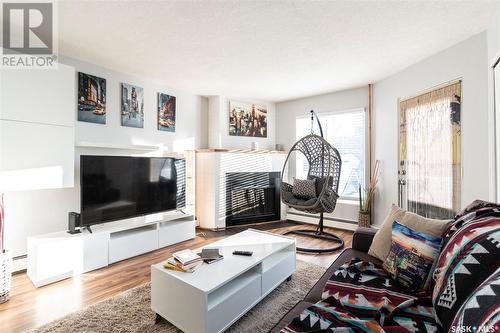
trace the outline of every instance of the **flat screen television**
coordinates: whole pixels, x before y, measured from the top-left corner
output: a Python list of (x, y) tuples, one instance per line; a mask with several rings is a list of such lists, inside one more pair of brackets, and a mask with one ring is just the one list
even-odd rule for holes
[(186, 185), (185, 160), (166, 157), (137, 157), (80, 155), (80, 175), (81, 225), (86, 226), (155, 213), (183, 208), (185, 204), (185, 191)]

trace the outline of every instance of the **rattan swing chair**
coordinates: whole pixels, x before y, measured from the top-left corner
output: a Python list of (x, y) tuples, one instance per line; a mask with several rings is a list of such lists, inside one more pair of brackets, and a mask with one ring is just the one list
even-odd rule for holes
[[(325, 240), (330, 241), (337, 244), (327, 248), (309, 248), (297, 247), (297, 251), (316, 253), (332, 252), (340, 249), (344, 247), (344, 243), (343, 239), (333, 234), (324, 231), (324, 213), (332, 213), (336, 206), (337, 199), (339, 198), (338, 191), (339, 182), (341, 167), (341, 158), (337, 149), (324, 139), (322, 127), (318, 117), (315, 112), (311, 109), (311, 133), (297, 141), (290, 150), (285, 161), (281, 175), (281, 182), (280, 189), (282, 202), (286, 205), (299, 211), (316, 214), (319, 214), (319, 222), (316, 230), (294, 230), (286, 232), (284, 235), (293, 234)], [(308, 164), (308, 170), (307, 179), (315, 179), (317, 196), (314, 198), (306, 200), (295, 197), (292, 192), (293, 186), (283, 180), (283, 176), (288, 168), (291, 156), (296, 153), (300, 153), (304, 155)], [(320, 136), (313, 133), (314, 117), (316, 118), (320, 133)]]

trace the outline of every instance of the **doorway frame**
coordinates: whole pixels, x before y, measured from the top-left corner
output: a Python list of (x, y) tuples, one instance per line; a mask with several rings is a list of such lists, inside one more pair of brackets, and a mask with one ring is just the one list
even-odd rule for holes
[[(452, 79), (448, 81), (437, 84), (431, 87), (420, 90), (413, 94), (405, 97), (401, 97), (397, 99), (397, 159), (396, 163), (397, 177), (396, 182), (397, 186), (398, 206), (404, 209), (407, 209), (403, 205), (403, 198), (401, 193), (400, 180), (401, 143), (400, 128), (401, 120), (401, 102), (408, 100), (444, 87), (458, 83), (460, 84), (461, 94), (460, 98), (461, 106), (461, 122), (462, 120), (463, 105), (464, 95), (463, 82), (463, 78), (461, 75), (460, 77)], [(459, 174), (460, 188), (460, 203), (462, 202), (463, 182), (463, 158), (462, 145), (461, 143), (460, 152), (460, 170)], [(500, 59), (499, 59), (497, 63), (500, 63)], [(461, 131), (462, 129), (462, 123), (461, 125)]]
[[(491, 97), (490, 99), (491, 105), (489, 117), (492, 121), (490, 123), (490, 147), (491, 145), (490, 155), (492, 152), (492, 160), (490, 163), (490, 168), (493, 172), (490, 172), (490, 180), (492, 184), (496, 184), (490, 190), (490, 197), (492, 201), (498, 202), (500, 198), (500, 142), (498, 142), (500, 139), (500, 99), (497, 98), (497, 89), (500, 89), (496, 84), (497, 78), (495, 73), (498, 67), (500, 71), (500, 52), (499, 52), (490, 66), (490, 77)], [(500, 78), (498, 78), (499, 82)]]

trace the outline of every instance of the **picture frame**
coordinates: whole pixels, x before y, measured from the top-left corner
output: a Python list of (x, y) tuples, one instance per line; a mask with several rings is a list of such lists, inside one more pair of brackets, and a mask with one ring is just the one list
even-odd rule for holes
[(175, 132), (176, 128), (176, 97), (174, 96), (163, 93), (158, 93), (158, 130), (161, 131), (171, 132)]
[(125, 83), (121, 83), (121, 108), (120, 106), (121, 114), (121, 125), (127, 127), (144, 128), (144, 89), (141, 87)]
[(228, 119), (229, 125), (229, 135), (233, 136), (256, 137), (267, 138), (267, 106), (255, 103), (250, 103), (230, 100), (229, 105), (229, 115)]
[(106, 79), (81, 72), (78, 72), (78, 121), (100, 124), (106, 124)]

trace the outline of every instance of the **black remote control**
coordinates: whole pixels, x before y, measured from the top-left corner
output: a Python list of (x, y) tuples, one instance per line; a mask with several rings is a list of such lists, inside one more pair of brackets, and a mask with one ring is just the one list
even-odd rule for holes
[(252, 256), (253, 252), (251, 251), (235, 251), (231, 253), (234, 255), (250, 256)]

